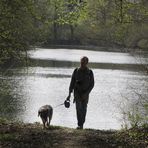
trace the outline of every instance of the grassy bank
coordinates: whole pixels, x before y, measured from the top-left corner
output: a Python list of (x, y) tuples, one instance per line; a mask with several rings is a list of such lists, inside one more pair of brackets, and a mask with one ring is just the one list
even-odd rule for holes
[(38, 123), (30, 124), (19, 123), (7, 121), (5, 120), (1, 120), (0, 123), (0, 147), (5, 148), (38, 148), (54, 147), (59, 148), (57, 147), (64, 148), (69, 148), (74, 147), (78, 148), (83, 147), (93, 147), (100, 148), (121, 147), (119, 148), (125, 147), (142, 148), (146, 148), (146, 147), (148, 143), (148, 129), (146, 128), (142, 128), (126, 130), (118, 131), (110, 131), (96, 130), (90, 129), (78, 130), (64, 127), (52, 126), (50, 128), (46, 129), (42, 129), (42, 125)]

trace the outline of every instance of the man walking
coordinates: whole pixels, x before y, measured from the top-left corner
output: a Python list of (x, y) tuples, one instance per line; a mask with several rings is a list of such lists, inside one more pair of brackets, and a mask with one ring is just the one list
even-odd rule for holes
[(69, 88), (69, 99), (70, 97), (70, 96), (74, 89), (74, 102), (76, 103), (76, 107), (77, 117), (78, 125), (77, 129), (83, 129), (83, 123), (84, 125), (87, 109), (87, 105), (89, 98), (89, 94), (94, 86), (94, 76), (92, 70), (90, 70), (87, 66), (89, 59), (86, 57), (82, 57), (80, 63), (80, 68), (76, 68), (73, 73), (72, 76)]

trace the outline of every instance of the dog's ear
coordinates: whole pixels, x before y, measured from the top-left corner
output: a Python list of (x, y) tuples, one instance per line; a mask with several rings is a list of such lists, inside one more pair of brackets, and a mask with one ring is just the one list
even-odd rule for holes
[(40, 116), (40, 112), (38, 112), (38, 118)]

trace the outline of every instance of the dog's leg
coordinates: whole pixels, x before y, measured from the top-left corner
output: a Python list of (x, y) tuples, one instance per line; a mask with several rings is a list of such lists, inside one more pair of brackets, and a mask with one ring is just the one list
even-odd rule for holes
[(48, 119), (49, 117), (49, 126), (52, 118), (53, 113), (53, 109), (51, 109), (50, 112)]
[(49, 127), (50, 126), (49, 117), (47, 117), (47, 126)]
[(46, 122), (45, 119), (42, 118), (43, 126), (44, 130), (46, 126), (45, 125)]

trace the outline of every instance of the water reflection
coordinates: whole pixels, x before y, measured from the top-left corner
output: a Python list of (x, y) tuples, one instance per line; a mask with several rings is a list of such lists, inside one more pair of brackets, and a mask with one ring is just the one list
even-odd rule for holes
[[(2, 76), (4, 77), (0, 77), (0, 116), (5, 118), (15, 120), (23, 120), (23, 118), (22, 116), (25, 110), (25, 101), (23, 97), (22, 96), (22, 92), (21, 90), (23, 89), (19, 81), (17, 81), (17, 79), (11, 77), (8, 79), (9, 78)], [(18, 94), (18, 89), (21, 92), (19, 93)]]
[[(90, 62), (89, 65), (89, 67), (93, 68), (106, 69), (119, 69), (123, 70), (138, 71), (143, 71), (144, 69), (144, 67), (143, 66), (147, 64), (127, 64), (111, 63), (94, 63)], [(68, 68), (73, 67), (79, 67), (79, 62), (65, 61), (48, 60), (44, 59), (45, 60), (41, 59), (31, 59), (29, 60), (30, 62), (30, 66), (34, 66), (49, 67), (70, 67)]]
[(33, 50), (29, 51), (30, 59), (31, 66), (51, 67), (78, 67), (79, 65), (80, 58), (85, 55), (89, 57), (89, 62), (90, 60), (89, 66), (93, 68), (106, 69), (118, 69), (127, 70), (138, 71), (142, 71), (144, 70), (144, 66), (147, 66), (148, 64), (148, 60), (147, 56), (139, 56), (138, 54), (134, 56), (130, 55), (129, 53), (113, 52), (94, 51), (86, 50), (78, 50), (70, 49), (72, 50), (66, 49), (46, 49), (36, 48), (36, 50)]
[[(37, 112), (39, 107), (46, 104), (51, 104), (53, 107), (63, 102), (68, 94), (68, 90), (71, 74), (74, 68), (70, 68), (34, 67), (30, 67), (26, 70), (20, 69), (11, 69), (9, 74), (5, 80), (5, 76), (1, 77), (5, 83), (9, 83), (10, 89), (11, 99), (6, 100), (7, 96), (0, 100), (2, 105), (1, 106), (1, 116), (5, 116), (14, 118), (26, 122), (35, 122), (40, 120), (37, 116)], [(88, 107), (88, 111), (85, 128), (108, 129), (118, 129), (121, 127), (121, 123), (119, 119), (122, 117), (120, 111), (119, 104), (124, 101), (122, 95), (126, 96), (130, 98), (136, 99), (136, 97), (129, 86), (134, 86), (136, 90), (141, 89), (141, 92), (147, 93), (144, 85), (142, 84), (147, 82), (147, 76), (141, 73), (137, 72), (118, 70), (93, 69), (95, 77), (95, 87), (90, 95), (90, 99)], [(76, 127), (76, 120), (75, 105), (71, 104), (70, 109), (67, 109), (62, 106), (54, 109), (54, 113), (53, 117), (52, 124), (57, 125), (72, 127)], [(10, 108), (12, 111), (5, 110), (5, 108)]]
[[(39, 107), (43, 105), (48, 104), (52, 105), (53, 107), (59, 104), (63, 103), (68, 94), (68, 89), (70, 81), (70, 78), (74, 68), (79, 66), (79, 60), (82, 55), (86, 55), (90, 58), (90, 62), (89, 66), (93, 69), (95, 78), (95, 86), (90, 96), (88, 107), (88, 112), (85, 126), (86, 128), (105, 129), (119, 129), (121, 126), (121, 121), (118, 119), (122, 119), (121, 108), (123, 103), (125, 108), (128, 107), (129, 101), (125, 100), (126, 97), (132, 102), (138, 99), (134, 92), (135, 91), (139, 92), (143, 94), (147, 94), (148, 83), (147, 82), (147, 76), (143, 70), (143, 64), (147, 64), (146, 57), (142, 58), (139, 62), (135, 61), (135, 58), (125, 53), (99, 52), (95, 51), (73, 50), (62, 49), (60, 50), (53, 49), (49, 50), (45, 49), (39, 49), (36, 51), (30, 51), (30, 57), (31, 65), (27, 68), (18, 68), (8, 69), (7, 73), (0, 73), (0, 116), (5, 117), (9, 119), (18, 120), (25, 122), (32, 122), (41, 121), (37, 116), (37, 112)], [(76, 127), (77, 124), (76, 117), (75, 105), (71, 103), (71, 107), (67, 109), (62, 106), (54, 109), (53, 119), (51, 123), (55, 125), (65, 126), (70, 127)]]

